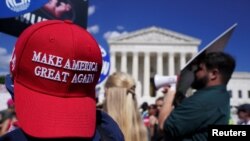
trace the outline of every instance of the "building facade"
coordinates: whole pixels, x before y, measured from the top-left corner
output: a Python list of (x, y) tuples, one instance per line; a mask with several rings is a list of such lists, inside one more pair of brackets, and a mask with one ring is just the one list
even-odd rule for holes
[(198, 47), (201, 42), (200, 40), (183, 34), (168, 30), (156, 27), (149, 27), (115, 38), (108, 39), (110, 49), (111, 63), (111, 68), (110, 72), (121, 71), (129, 73), (133, 76), (137, 83), (137, 88), (136, 92), (141, 95), (138, 96), (139, 104), (143, 101), (153, 102), (157, 94), (154, 94), (153, 85), (153, 78), (155, 74), (162, 75), (166, 75), (170, 76), (178, 74), (180, 70), (186, 63), (190, 59), (198, 52)]
[[(153, 79), (156, 74), (161, 75), (166, 75), (170, 76), (174, 75), (178, 75), (180, 71), (190, 59), (198, 53), (198, 47), (202, 41), (198, 39), (193, 37), (192, 37), (166, 29), (164, 29), (157, 27), (150, 27), (143, 29), (139, 30), (114, 38), (108, 39), (108, 42), (110, 50), (110, 60), (111, 66), (110, 73), (117, 71), (121, 71), (126, 72), (132, 75), (136, 81), (137, 85), (136, 89), (137, 97), (139, 101), (139, 104), (145, 101), (153, 103), (156, 98), (162, 94), (158, 91), (153, 90)], [(250, 102), (250, 73), (235, 72), (232, 77), (229, 83), (228, 88), (231, 94), (231, 105), (236, 106), (242, 103)]]
[(241, 104), (248, 103), (250, 103), (250, 72), (234, 72), (233, 76), (232, 74), (232, 79), (230, 80), (228, 85), (228, 89), (231, 95), (231, 106), (235, 107)]

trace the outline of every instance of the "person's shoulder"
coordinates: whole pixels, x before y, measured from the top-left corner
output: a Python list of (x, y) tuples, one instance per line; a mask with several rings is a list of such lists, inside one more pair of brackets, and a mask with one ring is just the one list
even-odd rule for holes
[(182, 101), (176, 108), (176, 109), (183, 110), (183, 109), (188, 110), (186, 109), (193, 110), (191, 109), (195, 110), (193, 109), (198, 110), (202, 110), (202, 106), (204, 101), (202, 96), (201, 96), (198, 94), (194, 93), (194, 94), (182, 100)]
[(103, 139), (104, 138), (105, 138), (109, 140), (110, 141), (124, 141), (124, 137), (117, 123), (105, 112), (101, 110), (97, 110), (97, 130)]
[(117, 123), (112, 119), (112, 117), (105, 112), (101, 110), (97, 110), (97, 122), (101, 123), (102, 124), (107, 125), (107, 127), (108, 127), (114, 126), (116, 129), (116, 125), (118, 127)]
[[(97, 125), (100, 125), (101, 127), (106, 129), (110, 131), (116, 130), (121, 131), (118, 125), (113, 119), (112, 117), (105, 112), (101, 110), (97, 110)], [(117, 133), (117, 134), (121, 132), (115, 132), (113, 133)]]
[(0, 141), (18, 141), (16, 140), (21, 141), (28, 141), (25, 135), (21, 129), (18, 128), (14, 130), (10, 132), (9, 132), (4, 135), (0, 137)]

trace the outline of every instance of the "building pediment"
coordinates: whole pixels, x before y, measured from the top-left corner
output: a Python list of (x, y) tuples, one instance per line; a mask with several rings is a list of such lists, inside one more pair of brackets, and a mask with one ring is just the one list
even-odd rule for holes
[(147, 28), (139, 30), (123, 35), (113, 38), (109, 38), (108, 41), (111, 44), (117, 43), (122, 44), (122, 43), (135, 44), (159, 44), (192, 44), (199, 45), (201, 41), (199, 39), (169, 30), (156, 27), (149, 27), (151, 28)]

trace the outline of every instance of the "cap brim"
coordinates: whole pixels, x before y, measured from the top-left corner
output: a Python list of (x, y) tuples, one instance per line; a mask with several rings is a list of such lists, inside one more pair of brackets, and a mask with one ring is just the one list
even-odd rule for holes
[(78, 97), (68, 98), (56, 97), (44, 94), (40, 94), (27, 88), (16, 82), (15, 83), (14, 91), (15, 93), (15, 100), (16, 112), (19, 123), (24, 132), (34, 137), (44, 138), (79, 137), (92, 137), (95, 131), (96, 117), (96, 110), (95, 93), (90, 95), (94, 97)]

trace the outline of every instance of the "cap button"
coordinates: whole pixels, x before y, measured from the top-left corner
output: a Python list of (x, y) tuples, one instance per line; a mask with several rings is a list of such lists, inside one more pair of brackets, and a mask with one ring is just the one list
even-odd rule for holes
[(71, 24), (74, 23), (70, 20), (64, 20), (65, 23)]

